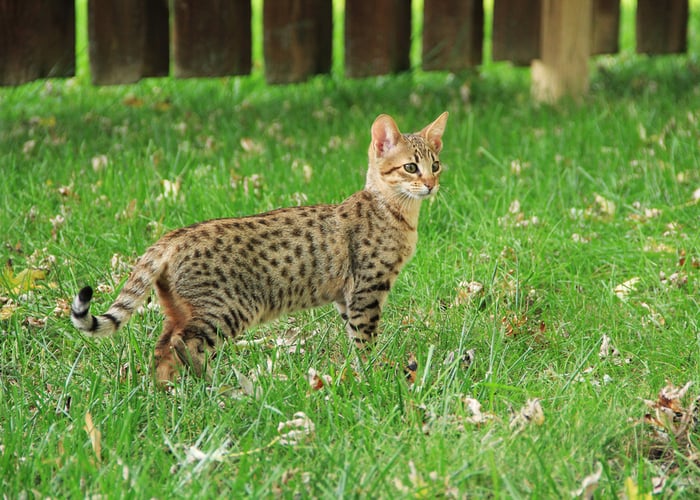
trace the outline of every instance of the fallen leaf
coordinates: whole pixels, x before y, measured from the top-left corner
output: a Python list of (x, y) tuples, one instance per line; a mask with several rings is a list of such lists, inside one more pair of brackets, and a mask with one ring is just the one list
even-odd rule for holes
[(624, 484), (624, 492), (626, 496), (627, 500), (651, 500), (652, 496), (651, 493), (639, 493), (639, 487), (632, 477), (626, 477)]
[(472, 303), (476, 298), (483, 296), (484, 286), (482, 283), (475, 281), (460, 281), (457, 286), (457, 294), (454, 302), (454, 306)]
[(169, 100), (165, 99), (167, 100), (162, 100), (157, 102), (153, 105), (153, 109), (160, 112), (165, 112), (171, 109), (172, 108), (172, 104)]
[(31, 316), (27, 316), (26, 318), (26, 322), (28, 326), (35, 328), (40, 328), (45, 326), (46, 324), (47, 319), (46, 317), (42, 318), (36, 318)]
[(605, 359), (611, 355), (615, 357), (620, 357), (620, 352), (613, 346), (612, 346), (610, 337), (606, 335), (603, 335), (599, 352), (599, 359)]
[(616, 286), (613, 291), (617, 297), (621, 300), (625, 302), (627, 301), (629, 296), (632, 292), (636, 291), (636, 285), (641, 281), (639, 277), (634, 277)]
[(84, 429), (88, 435), (90, 439), (92, 447), (96, 457), (98, 463), (101, 463), (102, 459), (101, 452), (101, 433), (95, 426), (93, 422), (92, 416), (90, 412), (86, 412), (85, 417), (85, 424)]
[(326, 384), (330, 385), (332, 383), (332, 379), (328, 374), (320, 375), (318, 373), (314, 368), (309, 368), (307, 375), (307, 380), (312, 390), (317, 391), (323, 388)]
[(596, 471), (583, 479), (580, 488), (572, 492), (572, 496), (582, 498), (588, 500), (592, 499), (599, 485), (599, 481), (602, 473), (602, 464), (597, 461), (596, 467)]
[(23, 145), (23, 149), (22, 147), (23, 154), (27, 155), (31, 153), (35, 148), (37, 143), (34, 139), (26, 141)]
[(234, 367), (234, 372), (241, 387), (244, 393), (249, 396), (253, 396), (254, 398), (259, 399), (262, 395), (262, 388), (258, 385), (256, 386), (252, 380), (243, 374)]
[[(468, 350), (462, 355), (461, 360), (460, 359), (462, 368), (466, 370), (470, 367), (473, 362), (475, 358), (475, 349), (472, 348)], [(442, 365), (449, 366), (453, 364), (455, 360), (457, 355), (457, 351), (449, 351), (444, 360)]]
[(589, 206), (584, 212), (586, 216), (604, 220), (609, 220), (613, 218), (616, 212), (616, 204), (612, 201), (607, 199), (601, 195), (595, 194), (593, 205)]
[(474, 398), (469, 397), (465, 397), (463, 400), (467, 408), (471, 413), (471, 416), (465, 418), (465, 422), (472, 424), (482, 424), (486, 422), (495, 418), (495, 415), (489, 413), (485, 413), (481, 411), (481, 403)]
[(249, 153), (261, 153), (264, 149), (262, 145), (258, 142), (251, 138), (246, 137), (240, 140), (240, 144), (243, 150)]
[(226, 457), (228, 445), (228, 440), (227, 442), (208, 453), (204, 452), (195, 446), (185, 446), (185, 457), (184, 464), (189, 464), (203, 462), (222, 462)]
[[(304, 412), (298, 412), (293, 415), (293, 419), (291, 420), (279, 423), (277, 431), (280, 435), (279, 443), (282, 445), (292, 446), (296, 446), (300, 444), (304, 441), (310, 439), (313, 435), (315, 431), (315, 426), (313, 422)], [(281, 432), (286, 430), (286, 432)]]
[(410, 353), (408, 363), (404, 369), (404, 373), (406, 377), (407, 381), (409, 385), (413, 385), (415, 383), (417, 376), (417, 369), (418, 365), (414, 353)]
[(144, 103), (143, 99), (139, 98), (132, 94), (130, 94), (125, 97), (122, 102), (125, 106), (131, 107), (138, 108), (142, 107)]
[(9, 302), (5, 304), (0, 309), (0, 320), (8, 320), (14, 314), (18, 307), (17, 303)]
[(516, 430), (516, 432), (533, 423), (537, 425), (543, 425), (545, 418), (544, 414), (539, 398), (535, 398), (527, 401), (523, 407), (516, 413), (512, 414), (510, 422), (510, 428)]
[(0, 285), (2, 285), (3, 289), (11, 293), (16, 294), (25, 293), (40, 286), (36, 284), (36, 281), (44, 280), (46, 276), (46, 271), (41, 269), (25, 269), (14, 275), (13, 270), (9, 267), (5, 267), (0, 275)]
[(95, 172), (99, 172), (105, 169), (109, 164), (109, 160), (107, 156), (102, 154), (92, 157), (91, 162), (92, 167)]
[(665, 319), (662, 315), (646, 302), (640, 302), (639, 305), (646, 310), (648, 314), (643, 320), (643, 324), (650, 324), (657, 327), (662, 327), (666, 325)]

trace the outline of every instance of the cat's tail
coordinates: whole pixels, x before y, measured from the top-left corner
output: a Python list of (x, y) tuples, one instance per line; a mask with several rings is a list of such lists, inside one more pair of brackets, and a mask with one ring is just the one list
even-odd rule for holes
[(82, 288), (73, 300), (71, 307), (71, 322), (79, 330), (92, 337), (101, 337), (108, 336), (116, 332), (146, 300), (156, 280), (162, 272), (164, 259), (155, 252), (147, 252), (137, 263), (115, 301), (105, 313), (97, 316), (90, 313), (90, 305), (93, 295), (93, 289), (89, 286)]

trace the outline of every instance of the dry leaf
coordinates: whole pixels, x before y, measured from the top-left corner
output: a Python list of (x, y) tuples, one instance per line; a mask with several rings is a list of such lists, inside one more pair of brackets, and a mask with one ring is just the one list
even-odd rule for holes
[[(473, 362), (475, 358), (475, 349), (472, 348), (468, 350), (462, 355), (461, 360), (461, 364), (462, 368), (466, 370), (470, 367)], [(449, 366), (454, 362), (458, 353), (455, 351), (449, 351), (444, 360), (442, 365)]]
[(414, 354), (410, 352), (408, 363), (404, 369), (404, 373), (406, 377), (407, 381), (409, 385), (413, 385), (415, 383), (417, 376), (417, 366), (418, 368), (417, 360)]
[(462, 281), (458, 283), (456, 297), (454, 301), (454, 305), (457, 306), (464, 304), (468, 304), (472, 302), (477, 298), (483, 296), (484, 286), (482, 283), (475, 281)]
[(46, 276), (46, 271), (41, 269), (25, 269), (14, 275), (13, 270), (9, 267), (5, 267), (0, 275), (0, 284), (4, 290), (14, 294), (18, 294), (25, 293), (40, 286), (36, 284), (36, 281), (44, 280)]
[(3, 305), (0, 309), (0, 320), (8, 320), (14, 314), (18, 307), (18, 305), (12, 301), (8, 301), (7, 303)]
[(656, 401), (643, 400), (650, 410), (641, 421), (648, 426), (649, 458), (663, 460), (671, 465), (678, 460), (678, 453), (685, 453), (686, 460), (698, 463), (698, 450), (693, 437), (697, 431), (700, 409), (698, 405), (700, 401), (700, 397), (694, 399), (689, 406), (684, 405), (683, 400), (693, 382), (689, 382), (679, 388), (669, 383), (660, 391)]
[(594, 493), (597, 489), (599, 485), (599, 481), (602, 473), (602, 464), (597, 461), (596, 467), (596, 471), (583, 479), (580, 488), (572, 492), (572, 497), (579, 497), (588, 500), (592, 499), (594, 497)]
[(26, 318), (26, 322), (28, 326), (35, 328), (40, 328), (45, 326), (47, 318), (46, 317), (42, 318), (36, 318), (31, 316), (27, 316)]
[(101, 451), (101, 433), (95, 426), (93, 422), (92, 416), (90, 412), (86, 412), (85, 417), (85, 424), (84, 429), (88, 435), (90, 439), (93, 450), (97, 460), (100, 464), (102, 460)]
[(223, 462), (227, 455), (228, 441), (225, 442), (225, 443), (209, 453), (204, 452), (195, 446), (185, 446), (185, 457), (184, 464), (215, 462)]
[(662, 315), (646, 302), (640, 302), (639, 305), (643, 308), (648, 311), (648, 315), (643, 319), (643, 323), (646, 324), (650, 323), (654, 326), (659, 327), (665, 326), (665, 319)]
[(163, 192), (156, 197), (156, 201), (171, 200), (178, 200), (180, 194), (180, 190), (182, 182), (179, 177), (172, 181), (164, 178), (161, 182), (163, 187)]
[(251, 138), (246, 137), (241, 139), (240, 143), (243, 150), (249, 153), (261, 153), (264, 149), (262, 145)]
[(160, 112), (164, 112), (169, 110), (172, 108), (172, 104), (168, 99), (156, 102), (153, 106), (153, 109)]
[(131, 219), (135, 215), (137, 207), (137, 199), (132, 199), (124, 209), (119, 212), (115, 214), (115, 219), (120, 220)]
[(467, 409), (471, 412), (471, 416), (465, 418), (465, 422), (472, 424), (482, 424), (486, 422), (495, 418), (495, 415), (489, 413), (485, 413), (481, 411), (481, 403), (474, 398), (469, 397), (465, 397), (463, 401), (466, 405)]
[(610, 219), (615, 216), (616, 210), (616, 205), (613, 201), (609, 200), (602, 196), (596, 193), (595, 198), (595, 204), (587, 210), (587, 214), (596, 216), (603, 219)]
[(142, 107), (144, 103), (143, 99), (139, 98), (132, 94), (131, 94), (127, 96), (122, 101), (125, 106), (137, 108)]
[(31, 153), (35, 148), (37, 143), (34, 139), (26, 141), (23, 145), (23, 149), (22, 147), (23, 154), (27, 155)]
[(333, 382), (329, 374), (319, 375), (317, 371), (313, 368), (309, 368), (307, 375), (307, 380), (312, 390), (316, 391), (321, 389), (327, 384), (329, 385)]
[(613, 291), (617, 297), (621, 300), (626, 302), (628, 300), (628, 296), (633, 292), (636, 291), (636, 285), (641, 281), (639, 277), (634, 277), (616, 286)]
[(610, 337), (606, 335), (603, 335), (599, 352), (599, 358), (604, 359), (611, 355), (618, 357), (620, 356), (620, 352), (613, 346), (612, 346)]
[[(285, 422), (281, 422), (278, 426), (278, 433), (280, 433), (279, 443), (283, 445), (292, 446), (296, 446), (300, 444), (304, 441), (313, 437), (315, 430), (315, 425), (304, 412), (298, 412), (293, 415), (293, 419)], [(281, 432), (286, 430), (286, 432)]]
[(107, 156), (103, 154), (95, 156), (91, 159), (91, 164), (94, 171), (97, 172), (104, 170), (109, 164), (109, 160)]
[(544, 414), (539, 398), (535, 398), (527, 401), (525, 405), (521, 408), (519, 412), (512, 414), (510, 422), (510, 428), (519, 431), (531, 423), (538, 425), (543, 425), (545, 418)]
[(651, 493), (640, 493), (639, 488), (636, 482), (631, 477), (625, 478), (624, 487), (624, 492), (626, 496), (627, 500), (651, 500), (652, 498)]
[(244, 375), (234, 367), (234, 372), (241, 387), (244, 393), (249, 396), (253, 396), (254, 398), (259, 399), (262, 395), (262, 388), (254, 383), (251, 379)]

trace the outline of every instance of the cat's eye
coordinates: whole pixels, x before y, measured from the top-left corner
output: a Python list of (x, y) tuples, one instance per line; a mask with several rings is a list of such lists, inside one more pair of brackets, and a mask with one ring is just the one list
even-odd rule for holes
[(432, 165), (432, 172), (435, 173), (439, 171), (440, 169), (440, 163), (437, 161), (435, 161)]
[(404, 170), (408, 173), (413, 174), (417, 172), (418, 171), (418, 167), (416, 163), (408, 163), (403, 165)]

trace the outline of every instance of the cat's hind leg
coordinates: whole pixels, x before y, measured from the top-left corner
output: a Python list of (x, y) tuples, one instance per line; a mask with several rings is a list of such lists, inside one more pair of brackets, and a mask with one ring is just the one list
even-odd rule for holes
[(210, 363), (216, 348), (222, 341), (215, 324), (205, 318), (199, 318), (195, 317), (188, 323), (179, 335), (173, 335), (170, 341), (170, 346), (178, 358), (180, 362), (189, 368), (196, 376), (201, 377), (210, 382), (212, 378), (211, 366)]

